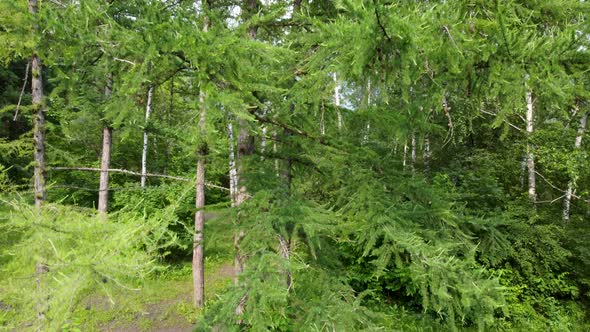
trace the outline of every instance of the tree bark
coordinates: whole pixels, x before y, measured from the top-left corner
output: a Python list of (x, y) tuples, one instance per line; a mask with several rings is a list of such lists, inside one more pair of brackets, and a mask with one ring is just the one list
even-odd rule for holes
[(148, 134), (147, 127), (150, 116), (152, 112), (153, 92), (154, 88), (153, 86), (149, 86), (147, 94), (146, 110), (145, 115), (145, 127), (143, 131), (143, 140), (142, 157), (141, 174), (142, 172), (141, 181), (141, 188), (145, 188), (147, 176), (144, 175), (147, 173), (147, 164), (148, 142)]
[(101, 164), (101, 170), (99, 186), (98, 210), (100, 214), (105, 214), (108, 212), (109, 182), (109, 172), (111, 156), (112, 136), (112, 128), (106, 125), (103, 129), (102, 149)]
[[(103, 127), (102, 147), (101, 162), (101, 170), (99, 186), (98, 207), (99, 213), (104, 215), (108, 212), (109, 182), (109, 172), (111, 157), (112, 135), (112, 128), (107, 125)], [(105, 97), (108, 99), (112, 93), (112, 74), (109, 74), (107, 80), (107, 84), (105, 88)]]
[(343, 125), (343, 120), (342, 115), (340, 109), (340, 86), (337, 79), (337, 74), (333, 72), (333, 79), (335, 84), (334, 93), (334, 104), (337, 114), (337, 127), (339, 131), (342, 129)]
[(231, 119), (229, 118), (227, 128), (228, 126), (228, 132), (229, 154), (229, 179), (230, 193), (231, 205), (233, 208), (236, 204), (237, 194), (236, 196), (237, 190), (237, 173), (236, 166), (235, 145), (234, 147), (235, 142), (233, 124)]
[[(238, 140), (237, 181), (236, 206), (239, 206), (246, 201), (249, 196), (247, 186), (247, 179), (245, 173), (245, 159), (253, 153), (254, 149), (254, 142), (253, 138), (249, 133), (247, 120), (240, 118), (239, 123)], [(234, 246), (235, 250), (234, 265), (234, 270), (235, 274), (234, 281), (237, 285), (239, 276), (242, 274), (245, 268), (245, 257), (241, 248), (241, 242), (245, 234), (243, 230), (239, 230), (234, 236)], [(250, 19), (258, 10), (258, 0), (245, 0), (243, 10)], [(249, 294), (245, 293), (235, 310), (235, 314), (239, 316), (243, 314), (245, 303)], [(258, 27), (253, 25), (248, 28), (248, 37), (253, 40), (257, 38)], [(237, 323), (241, 323), (240, 319)], [(238, 221), (239, 222), (239, 214)]]
[(431, 166), (431, 158), (430, 143), (430, 139), (428, 135), (424, 138), (424, 163), (425, 171), (427, 175), (430, 174)]
[(416, 156), (416, 138), (415, 133), (412, 133), (411, 138), (411, 166), (412, 174), (415, 170)]
[[(169, 107), (166, 116), (167, 124), (170, 129), (172, 127), (171, 120), (171, 115), (173, 111), (174, 105), (174, 77), (172, 77), (170, 81), (170, 96)], [(169, 163), (170, 157), (170, 139), (166, 137), (165, 159), (165, 164), (163, 172), (164, 174), (168, 174)]]
[(526, 93), (526, 101), (527, 105), (526, 120), (527, 124), (526, 129), (528, 142), (527, 143), (527, 158), (528, 180), (528, 194), (530, 199), (534, 204), (537, 201), (536, 184), (535, 161), (534, 158), (533, 148), (531, 144), (530, 139), (534, 131), (534, 109), (532, 93), (529, 89)]
[(320, 124), (320, 133), (323, 137), (325, 134), (325, 107), (323, 99), (322, 98), (321, 105)]
[(402, 161), (403, 169), (405, 170), (407, 163), (407, 157), (408, 149), (407, 140), (404, 141), (403, 158), (403, 163)]
[[(204, 284), (204, 232), (205, 218), (204, 214), (205, 200), (205, 187), (206, 167), (205, 165), (208, 148), (206, 138), (207, 138), (206, 123), (207, 110), (205, 101), (206, 95), (202, 87), (199, 96), (199, 100), (201, 107), (201, 111), (199, 121), (199, 135), (200, 137), (198, 149), (198, 155), (196, 177), (196, 189), (195, 204), (196, 208), (195, 219), (195, 226), (193, 246), (193, 262), (192, 262), (194, 294), (194, 307), (201, 308), (204, 304), (205, 289)], [(207, 32), (209, 27), (209, 23), (206, 16), (203, 25), (203, 32)], [(202, 0), (202, 8), (205, 9), (207, 5), (206, 0)]]
[[(34, 196), (35, 206), (39, 208), (46, 199), (46, 169), (45, 146), (45, 114), (46, 110), (43, 104), (43, 94), (42, 64), (38, 55), (34, 53), (31, 60), (32, 80), (32, 104), (35, 112), (33, 120), (34, 156)], [(36, 15), (38, 11), (38, 0), (28, 0), (28, 9), (31, 14)], [(35, 29), (39, 28), (35, 24)]]
[[(568, 187), (566, 191), (564, 200), (563, 217), (564, 222), (569, 222), (570, 218), (571, 199), (573, 194), (574, 186), (574, 181), (570, 180), (568, 184)], [(581, 117), (577, 135), (575, 139), (574, 149), (576, 150), (580, 149), (582, 142), (583, 136), (586, 129), (588, 116), (588, 112), (587, 112)]]

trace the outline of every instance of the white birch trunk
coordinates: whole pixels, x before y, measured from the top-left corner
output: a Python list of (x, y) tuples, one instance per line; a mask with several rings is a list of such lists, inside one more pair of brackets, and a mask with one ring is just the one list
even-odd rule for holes
[(411, 140), (411, 167), (413, 173), (415, 171), (416, 155), (416, 140), (415, 133), (412, 133)]
[[(370, 78), (367, 83), (367, 109), (369, 109), (371, 105), (371, 83)], [(370, 121), (368, 120), (367, 119), (366, 130), (365, 134), (363, 138), (363, 143), (367, 143), (368, 141), (369, 136), (370, 132)]]
[[(574, 186), (574, 181), (570, 180), (568, 184), (568, 187), (566, 191), (564, 200), (563, 217), (564, 222), (569, 222), (570, 218), (571, 199), (573, 194)], [(586, 129), (588, 116), (588, 112), (587, 112), (581, 117), (577, 135), (575, 139), (574, 149), (576, 150), (580, 149), (582, 143), (582, 139)]]
[(405, 170), (407, 163), (407, 158), (408, 148), (407, 141), (408, 140), (404, 141), (403, 158), (403, 169)]
[(144, 188), (146, 184), (147, 164), (148, 142), (149, 142), (148, 135), (147, 127), (152, 110), (153, 94), (153, 86), (150, 86), (148, 89), (146, 106), (145, 117), (145, 127), (143, 131), (143, 142), (141, 168), (141, 174), (142, 172), (141, 181), (141, 187)]
[(528, 193), (529, 197), (534, 204), (537, 201), (536, 184), (535, 161), (534, 158), (533, 148), (530, 142), (530, 138), (534, 131), (534, 109), (532, 93), (529, 89), (526, 93), (526, 101), (527, 105), (526, 120), (527, 124), (526, 129), (527, 135), (529, 139), (529, 142), (527, 142), (527, 158), (528, 180)]
[(231, 205), (233, 208), (236, 204), (236, 197), (237, 189), (236, 191), (238, 181), (237, 178), (236, 162), (235, 153), (235, 148), (234, 143), (235, 145), (234, 132), (233, 125), (231, 120), (229, 120), (227, 125), (228, 129), (229, 154), (229, 167), (230, 193)]
[(343, 120), (342, 115), (340, 109), (340, 86), (337, 79), (337, 74), (333, 72), (333, 79), (335, 84), (334, 93), (334, 104), (337, 114), (337, 127), (339, 131), (342, 129), (343, 125)]

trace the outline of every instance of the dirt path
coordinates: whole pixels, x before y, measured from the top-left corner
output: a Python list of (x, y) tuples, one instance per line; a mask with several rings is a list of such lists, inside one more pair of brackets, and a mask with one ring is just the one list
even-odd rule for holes
[[(181, 281), (174, 285), (175, 289), (179, 288), (183, 289), (172, 298), (168, 298), (152, 303), (145, 304), (143, 308), (143, 312), (134, 314), (133, 318), (124, 322), (113, 321), (101, 327), (99, 331), (122, 332), (188, 332), (192, 331), (195, 322), (190, 320), (196, 316), (196, 312), (192, 307), (192, 288), (191, 279)], [(234, 274), (232, 263), (226, 263), (219, 266), (212, 273), (206, 273), (205, 280), (206, 291), (208, 288), (212, 292), (219, 291), (232, 279)], [(212, 297), (216, 294), (211, 294), (206, 297)]]

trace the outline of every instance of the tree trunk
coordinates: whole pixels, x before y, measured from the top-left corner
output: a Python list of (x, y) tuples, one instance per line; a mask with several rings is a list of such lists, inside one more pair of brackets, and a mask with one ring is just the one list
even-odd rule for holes
[(150, 115), (152, 111), (153, 93), (153, 86), (149, 86), (147, 96), (146, 108), (145, 117), (145, 127), (143, 131), (143, 142), (142, 157), (141, 174), (142, 172), (141, 181), (141, 187), (144, 188), (146, 184), (147, 177), (145, 175), (147, 172), (147, 163), (148, 141), (148, 134), (147, 127)]
[[(195, 219), (195, 226), (193, 246), (193, 256), (192, 267), (193, 273), (194, 305), (197, 309), (204, 305), (204, 297), (205, 293), (204, 282), (204, 232), (205, 218), (204, 214), (205, 200), (205, 185), (206, 169), (205, 165), (208, 148), (206, 138), (206, 120), (207, 110), (205, 102), (206, 95), (202, 88), (199, 94), (199, 100), (201, 107), (201, 112), (199, 120), (199, 131), (200, 141), (199, 139), (196, 181), (196, 189), (195, 204), (196, 208)], [(206, 16), (203, 25), (203, 32), (207, 33), (209, 23)], [(202, 7), (204, 10), (207, 5), (206, 0), (202, 0)]]
[[(284, 235), (279, 235), (279, 250), (280, 254), (286, 262), (290, 262), (291, 245), (290, 241), (283, 236)], [(292, 287), (292, 277), (291, 272), (289, 266), (282, 271), (283, 274), (285, 274), (286, 280), (287, 292), (288, 290), (289, 292)]]
[(205, 175), (206, 169), (205, 164), (206, 160), (207, 148), (205, 140), (206, 130), (205, 119), (206, 121), (206, 111), (204, 103), (204, 94), (201, 92), (201, 104), (202, 109), (199, 124), (202, 140), (198, 153), (195, 204), (197, 210), (195, 214), (195, 227), (193, 251), (193, 272), (194, 294), (194, 305), (198, 308), (203, 306), (204, 302), (204, 250), (203, 246), (204, 236), (204, 226), (205, 220), (204, 216), (205, 196)]
[[(566, 191), (564, 200), (563, 217), (564, 222), (569, 222), (570, 218), (571, 199), (573, 194), (574, 183), (571, 179), (568, 184), (568, 187)], [(580, 123), (575, 141), (574, 148), (576, 150), (580, 149), (582, 143), (582, 139), (587, 126), (588, 112), (587, 112), (580, 118)]]
[(334, 93), (334, 104), (337, 114), (337, 127), (339, 131), (342, 129), (343, 125), (343, 120), (342, 115), (340, 109), (340, 86), (337, 79), (337, 74), (333, 72), (333, 79), (335, 84)]
[[(112, 139), (112, 128), (107, 125), (103, 127), (102, 147), (101, 164), (101, 170), (99, 186), (98, 207), (99, 214), (106, 214), (108, 210), (109, 184), (109, 174), (108, 170), (110, 167)], [(105, 88), (105, 97), (108, 99), (112, 93), (112, 74), (109, 74), (107, 80), (107, 84)]]
[(235, 144), (233, 124), (231, 119), (229, 119), (228, 124), (228, 132), (229, 154), (229, 177), (230, 193), (231, 205), (233, 208), (236, 204), (237, 194), (237, 186), (238, 182), (237, 177), (236, 162), (235, 151), (234, 142)]
[(320, 124), (320, 133), (323, 137), (325, 134), (325, 107), (323, 99), (322, 98), (321, 105)]
[(536, 182), (535, 163), (533, 149), (530, 140), (534, 130), (534, 109), (532, 93), (530, 90), (526, 92), (526, 99), (527, 107), (526, 120), (527, 124), (526, 128), (528, 141), (527, 144), (527, 158), (528, 180), (528, 193), (530, 200), (535, 204), (537, 200), (536, 186)]
[[(174, 105), (174, 77), (172, 77), (170, 81), (170, 95), (169, 108), (166, 115), (167, 124), (170, 129), (172, 127), (171, 120), (171, 115), (173, 111)], [(170, 157), (170, 139), (166, 137), (165, 159), (164, 174), (168, 174), (169, 163)]]
[[(267, 141), (266, 137), (268, 130), (267, 125), (265, 124), (263, 124), (261, 130), (262, 130), (261, 141), (261, 160), (264, 160), (264, 155), (266, 151)], [(262, 112), (262, 117), (266, 117), (267, 113), (268, 113), (266, 109)]]
[(403, 158), (403, 163), (402, 161), (403, 169), (405, 170), (407, 163), (407, 157), (408, 149), (407, 140), (404, 141)]
[(416, 138), (415, 133), (412, 133), (411, 138), (411, 169), (413, 173), (415, 171), (416, 155)]
[(430, 139), (428, 135), (424, 138), (424, 162), (425, 172), (427, 175), (430, 174), (431, 166), (431, 158), (430, 143)]
[[(238, 141), (237, 180), (236, 206), (239, 206), (246, 201), (249, 196), (247, 186), (247, 179), (245, 173), (245, 159), (253, 153), (254, 149), (254, 142), (253, 138), (249, 133), (247, 120), (240, 118), (239, 123)], [(239, 230), (234, 236), (234, 246), (235, 250), (234, 265), (235, 278), (234, 281), (237, 285), (239, 276), (245, 270), (245, 258), (241, 248), (241, 242), (245, 234), (243, 230)], [(250, 19), (258, 10), (258, 0), (245, 0), (243, 10)], [(243, 313), (245, 302), (248, 296), (247, 292), (242, 298), (235, 310), (235, 314), (239, 316)], [(253, 40), (257, 38), (258, 27), (254, 25), (249, 27), (248, 32), (249, 38)], [(237, 323), (241, 323), (240, 319)]]
[[(33, 121), (34, 155), (34, 199), (36, 207), (41, 207), (42, 203), (46, 200), (46, 170), (45, 147), (45, 107), (43, 104), (43, 91), (42, 68), (42, 64), (38, 55), (34, 53), (31, 60), (32, 78), (32, 104), (35, 112)], [(36, 15), (38, 11), (38, 4), (37, 0), (28, 0), (28, 8), (30, 13)], [(35, 29), (39, 28), (35, 24)]]
[(111, 152), (112, 140), (112, 128), (106, 125), (103, 129), (102, 149), (101, 164), (101, 170), (99, 186), (98, 211), (102, 214), (106, 214), (108, 210), (109, 184), (109, 174), (108, 170), (110, 167)]

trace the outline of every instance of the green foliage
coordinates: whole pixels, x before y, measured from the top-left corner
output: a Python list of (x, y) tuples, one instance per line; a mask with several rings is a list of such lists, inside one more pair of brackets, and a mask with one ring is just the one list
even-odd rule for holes
[[(190, 270), (184, 262), (193, 252), (196, 153), (206, 149), (205, 257), (208, 268), (225, 268), (235, 250), (245, 257), (245, 270), (232, 287), (227, 274), (208, 283), (206, 308), (195, 310), (185, 300), (175, 303), (167, 313), (198, 324), (199, 330), (310, 331), (386, 330), (390, 331), (507, 330), (585, 331), (589, 328), (590, 281), (588, 136), (579, 126), (590, 100), (587, 70), (590, 59), (588, 3), (575, 0), (527, 1), (413, 1), (353, 0), (325, 1), (101, 1), (40, 1), (39, 14), (30, 15), (25, 1), (0, 0), (0, 217), (0, 326), (19, 330), (27, 327), (72, 330), (97, 329), (103, 324), (136, 322), (137, 329), (155, 328), (153, 319), (137, 316), (170, 289), (170, 296), (179, 296), (188, 286)], [(48, 201), (40, 210), (31, 207), (33, 180), (31, 82), (22, 87), (26, 63), (34, 52), (43, 61)], [(104, 126), (114, 129), (110, 168), (140, 170), (144, 133), (147, 137), (148, 172), (169, 177), (149, 177), (145, 188), (128, 172), (109, 172), (109, 216), (97, 216), (98, 173), (58, 167), (99, 167)], [(228, 152), (235, 153), (240, 186), (248, 198), (239, 207), (224, 187), (230, 187)], [(534, 157), (537, 201), (528, 199), (527, 155)], [(155, 90), (152, 115), (146, 120), (147, 90)], [(526, 132), (526, 112), (533, 109), (533, 129)], [(569, 187), (573, 192), (570, 211), (562, 206)], [(110, 308), (83, 307), (97, 298)], [(206, 110), (205, 133), (198, 123)], [(38, 311), (44, 312), (45, 320), (35, 320)], [(48, 271), (35, 275), (35, 265)], [(244, 312), (235, 315), (241, 301)]]
[[(156, 263), (158, 251), (174, 237), (166, 229), (161, 219), (144, 219), (134, 213), (126, 212), (110, 215), (108, 221), (92, 212), (55, 205), (47, 207), (41, 212), (19, 202), (10, 202), (11, 209), (4, 214), (6, 219), (1, 222), (2, 233), (15, 239), (8, 247), (3, 247), (3, 255), (7, 261), (2, 267), (1, 301), (14, 309), (9, 312), (11, 320), (4, 323), (16, 328), (22, 324), (31, 324), (49, 329), (57, 329), (68, 321), (84, 294), (90, 291), (96, 291), (103, 294), (113, 303), (113, 294), (122, 289), (131, 289), (159, 267)], [(40, 320), (34, 319), (40, 311), (45, 318)]]

